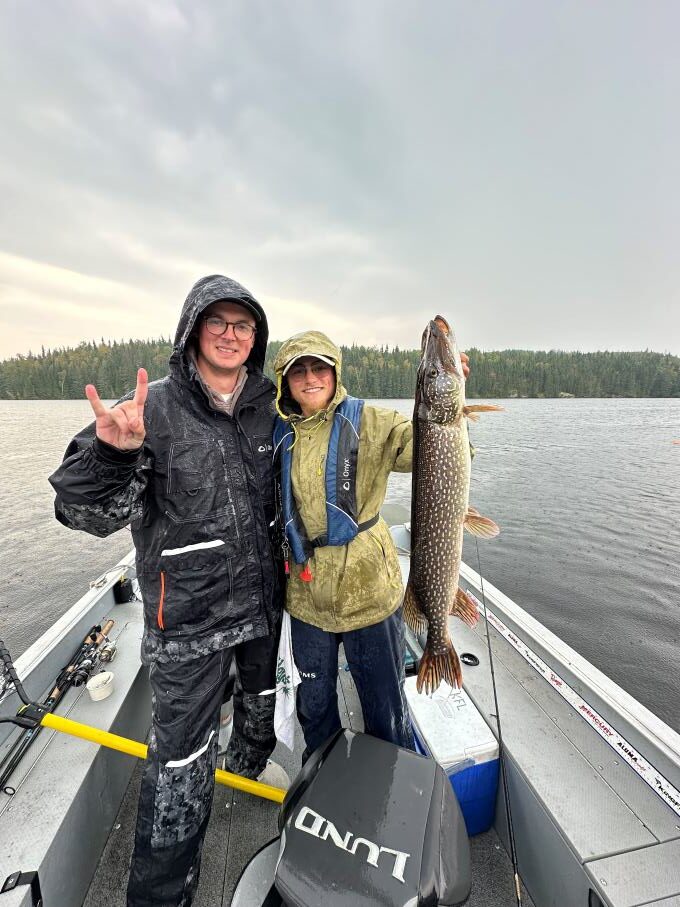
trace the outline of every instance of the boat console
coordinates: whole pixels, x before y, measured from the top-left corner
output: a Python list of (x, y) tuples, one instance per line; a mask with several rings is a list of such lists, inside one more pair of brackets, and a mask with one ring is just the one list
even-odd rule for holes
[(232, 900), (232, 907), (340, 907), (454, 905), (464, 904), (471, 886), (469, 843), (461, 811), (447, 776), (435, 762), (371, 736), (342, 730), (309, 758), (287, 794), (279, 818), (280, 836), (259, 852), (244, 870)]

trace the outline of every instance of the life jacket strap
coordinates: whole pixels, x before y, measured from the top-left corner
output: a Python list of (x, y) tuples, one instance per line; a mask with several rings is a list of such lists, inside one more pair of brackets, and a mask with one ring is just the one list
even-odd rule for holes
[[(358, 524), (357, 533), (367, 530), (376, 525), (379, 519), (379, 514), (376, 514), (375, 516), (363, 522)], [(327, 533), (317, 537), (310, 541), (311, 546), (314, 548), (328, 546), (328, 536)]]

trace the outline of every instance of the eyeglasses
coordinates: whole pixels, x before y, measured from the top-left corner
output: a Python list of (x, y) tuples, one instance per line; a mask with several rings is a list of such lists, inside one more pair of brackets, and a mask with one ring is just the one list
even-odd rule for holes
[(313, 375), (319, 376), (332, 369), (330, 365), (320, 361), (314, 363), (309, 365), (292, 365), (287, 374), (287, 376), (294, 381), (303, 379), (308, 371)]
[(228, 330), (229, 326), (233, 327), (234, 337), (239, 340), (247, 340), (251, 339), (256, 331), (255, 327), (249, 323), (244, 321), (232, 322), (227, 321), (217, 316), (206, 316), (204, 320), (208, 332), (215, 336), (219, 336), (223, 334)]

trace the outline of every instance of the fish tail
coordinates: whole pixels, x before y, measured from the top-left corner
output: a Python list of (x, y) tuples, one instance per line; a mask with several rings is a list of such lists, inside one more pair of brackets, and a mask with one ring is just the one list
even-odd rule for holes
[(403, 616), (406, 623), (413, 632), (418, 635), (424, 632), (427, 627), (427, 620), (418, 602), (410, 577), (404, 594), (403, 607)]
[(475, 508), (469, 507), (463, 522), (463, 527), (472, 534), (480, 538), (488, 539), (496, 537), (500, 531), (499, 527), (494, 521), (487, 517), (482, 516)]
[(443, 680), (452, 687), (462, 688), (462, 670), (459, 658), (450, 640), (447, 640), (445, 652), (437, 654), (432, 653), (428, 640), (420, 663), (416, 683), (417, 691), (429, 695), (437, 689)]
[(449, 611), (449, 614), (456, 616), (469, 626), (472, 627), (477, 623), (479, 616), (476, 604), (469, 594), (460, 587), (457, 590), (456, 595)]

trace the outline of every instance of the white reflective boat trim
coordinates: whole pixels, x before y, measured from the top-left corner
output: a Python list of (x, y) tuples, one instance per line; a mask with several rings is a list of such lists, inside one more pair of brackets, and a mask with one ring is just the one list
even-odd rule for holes
[[(486, 611), (489, 622), (513, 647), (562, 697), (610, 746), (648, 785), (676, 815), (680, 816), (680, 791), (648, 761), (573, 689), (491, 611), (487, 605)], [(484, 613), (483, 604), (468, 590), (482, 617)]]
[(207, 549), (222, 546), (226, 543), (223, 540), (217, 539), (206, 542), (202, 542), (188, 545), (180, 548), (172, 549), (164, 549), (161, 553), (161, 557), (166, 556), (172, 556), (196, 550)]
[(215, 735), (215, 730), (213, 729), (210, 734), (206, 744), (197, 751), (184, 759), (180, 760), (169, 761), (165, 764), (167, 768), (184, 767), (197, 759), (207, 751), (212, 739)]

